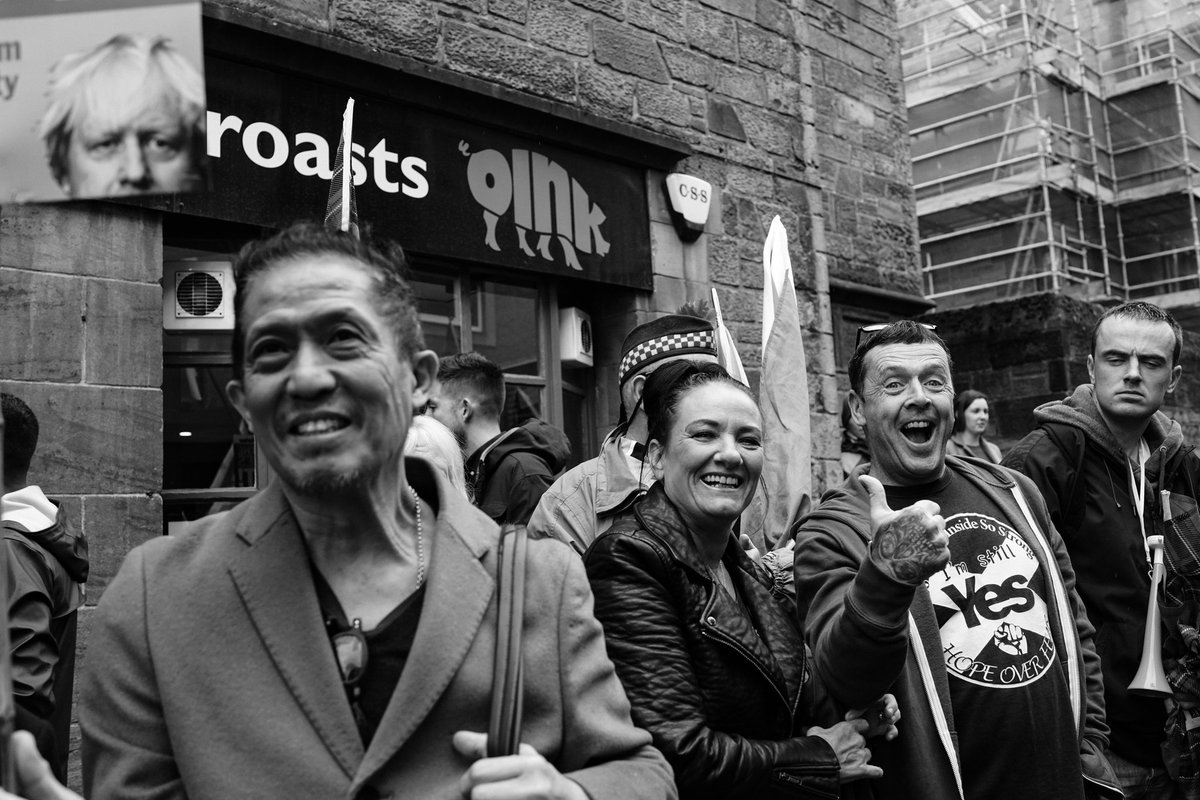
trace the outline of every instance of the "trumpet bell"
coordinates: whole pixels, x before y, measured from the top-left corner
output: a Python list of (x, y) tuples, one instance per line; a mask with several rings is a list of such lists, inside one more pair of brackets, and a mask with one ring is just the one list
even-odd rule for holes
[[(1165, 698), (1171, 697), (1173, 693), (1168, 681), (1160, 656), (1156, 657), (1144, 658), (1128, 688), (1129, 693), (1138, 696)], [(1162, 652), (1156, 648), (1155, 652)]]
[(1142, 655), (1138, 670), (1128, 687), (1130, 694), (1153, 697), (1166, 698), (1173, 696), (1162, 661), (1162, 647), (1161, 614), (1157, 598), (1164, 571), (1163, 560), (1163, 537), (1159, 535), (1147, 537), (1147, 546), (1152, 553), (1151, 588), (1149, 595)]

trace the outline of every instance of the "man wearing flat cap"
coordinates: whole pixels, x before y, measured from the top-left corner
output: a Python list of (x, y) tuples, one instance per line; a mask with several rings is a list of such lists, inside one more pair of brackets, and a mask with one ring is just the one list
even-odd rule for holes
[(716, 341), (712, 324), (704, 318), (681, 314), (671, 314), (640, 325), (628, 334), (622, 345), (618, 374), (621, 402), (621, 414), (618, 426), (607, 436), (597, 457), (584, 462), (565, 473), (546, 491), (528, 523), (529, 533), (561, 539), (582, 554), (596, 537), (607, 529), (618, 514), (626, 510), (653, 482), (651, 471), (642, 464), (648, 432), (646, 416), (640, 404), (645, 377), (665, 363), (683, 358), (717, 363)]

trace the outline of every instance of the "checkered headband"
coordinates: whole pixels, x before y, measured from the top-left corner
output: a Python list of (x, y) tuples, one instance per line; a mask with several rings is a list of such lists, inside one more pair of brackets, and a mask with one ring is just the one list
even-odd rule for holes
[(626, 351), (621, 360), (618, 373), (619, 384), (623, 385), (626, 380), (648, 365), (664, 358), (680, 356), (691, 354), (717, 356), (715, 338), (711, 323), (701, 318), (682, 315), (671, 315), (651, 322), (634, 329), (626, 340)]

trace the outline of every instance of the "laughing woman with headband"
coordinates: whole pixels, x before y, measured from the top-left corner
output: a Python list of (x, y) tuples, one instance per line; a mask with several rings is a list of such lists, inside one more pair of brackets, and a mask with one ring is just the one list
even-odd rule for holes
[(752, 497), (763, 467), (762, 415), (747, 389), (714, 364), (680, 361), (663, 366), (647, 378), (643, 397), (649, 425), (648, 462), (657, 481), (640, 501), (589, 547), (584, 560), (610, 655), (630, 699), (635, 724), (646, 728), (674, 768), (681, 799), (838, 797), (855, 793), (841, 784), (883, 774), (870, 761), (865, 736), (895, 736), (899, 712), (894, 697), (886, 695), (868, 711), (840, 716), (828, 708), (807, 664), (804, 640), (793, 615), (771, 597), (771, 579), (739, 547), (733, 525)]

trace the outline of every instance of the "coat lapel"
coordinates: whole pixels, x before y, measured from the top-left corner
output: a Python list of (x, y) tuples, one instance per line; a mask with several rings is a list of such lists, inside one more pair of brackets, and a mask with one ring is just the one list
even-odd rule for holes
[(348, 777), (352, 777), (363, 757), (362, 743), (348, 703), (336, 701), (345, 692), (322, 619), (301, 532), (277, 482), (250, 501), (252, 505), (238, 527), (238, 536), (249, 546), (230, 567), (230, 573), (246, 609), (279, 674), (316, 731)]
[(464, 661), (491, 604), (495, 580), (481, 560), (495, 547), (494, 523), (473, 510), (439, 479), (438, 504), (440, 511), (433, 537), (434, 544), (421, 615), (407, 662), (351, 788), (351, 795), (385, 765), (407, 742), (443, 694)]

